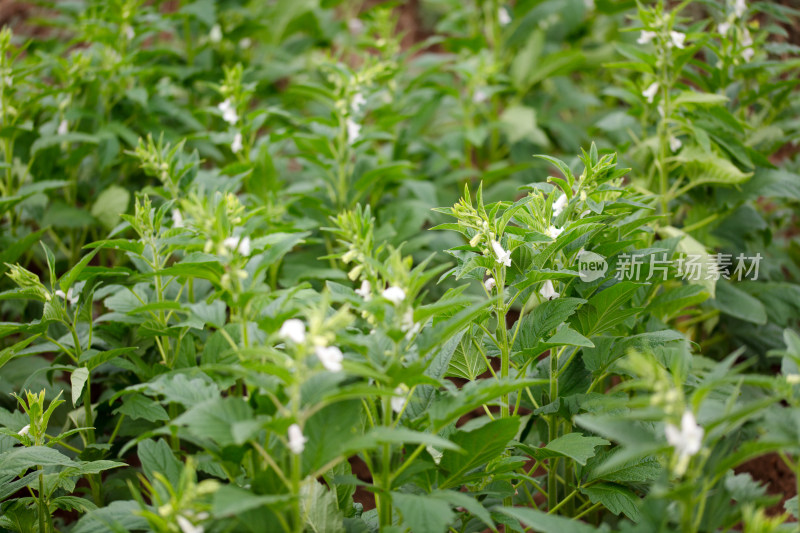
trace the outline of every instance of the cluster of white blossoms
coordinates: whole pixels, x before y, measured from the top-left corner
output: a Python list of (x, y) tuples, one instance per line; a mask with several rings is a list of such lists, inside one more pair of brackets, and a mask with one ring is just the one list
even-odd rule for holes
[(668, 423), (665, 427), (665, 434), (668, 444), (673, 447), (678, 454), (678, 462), (675, 468), (676, 475), (683, 475), (687, 469), (690, 458), (696, 454), (701, 450), (704, 431), (702, 427), (698, 425), (692, 411), (686, 410), (682, 415), (680, 428)]
[(298, 424), (294, 423), (288, 429), (288, 445), (289, 449), (293, 454), (298, 455), (302, 453), (308, 438), (303, 435), (302, 430)]
[(360, 112), (366, 103), (366, 99), (361, 92), (356, 92), (351, 98), (349, 103), (350, 113), (346, 120), (346, 124), (347, 141), (348, 145), (352, 145), (360, 138), (362, 126), (351, 116)]
[[(240, 121), (235, 107), (229, 98), (226, 99), (217, 106), (222, 115), (223, 120), (232, 126), (234, 126)], [(241, 131), (236, 130), (231, 145), (231, 150), (233, 153), (237, 153), (241, 151), (243, 147), (243, 139)]]
[[(726, 36), (732, 27), (734, 22), (745, 17), (747, 10), (747, 5), (745, 0), (736, 0), (733, 6), (733, 10), (729, 17), (718, 25), (717, 29), (721, 35)], [(755, 54), (755, 50), (753, 46), (753, 41), (748, 29), (744, 27), (741, 33), (740, 43), (743, 47), (741, 55), (745, 62), (749, 62)]]
[(399, 287), (395, 286), (390, 286), (382, 292), (382, 297), (395, 305), (399, 305), (406, 298), (406, 294), (405, 290)]
[[(676, 31), (669, 31), (669, 39), (667, 42), (667, 47), (676, 47), (682, 50), (685, 46), (686, 35), (684, 33)], [(642, 30), (637, 41), (638, 44), (648, 44), (654, 40), (658, 35), (656, 32), (647, 30)]]
[(567, 206), (568, 200), (566, 195), (562, 193), (552, 205), (552, 213), (553, 217), (559, 216)]
[(247, 236), (240, 237), (232, 236), (223, 240), (223, 245), (226, 249), (226, 251), (236, 251), (243, 256), (249, 256), (251, 252), (251, 239)]
[(70, 287), (66, 293), (60, 289), (55, 291), (55, 295), (59, 297), (70, 304), (74, 306), (78, 302), (79, 298), (79, 294), (73, 294), (73, 288)]
[(491, 243), (492, 249), (496, 258), (496, 262), (503, 265), (507, 267), (511, 267), (511, 251), (506, 251), (498, 241), (492, 239)]
[[(331, 372), (338, 372), (342, 370), (343, 354), (339, 348), (335, 346), (329, 346), (326, 339), (320, 336), (316, 336), (312, 339), (314, 346), (314, 352), (318, 359), (325, 369)], [(285, 321), (282, 325), (279, 331), (279, 336), (297, 345), (301, 345), (305, 343), (307, 338), (305, 325), (301, 320), (292, 318)]]

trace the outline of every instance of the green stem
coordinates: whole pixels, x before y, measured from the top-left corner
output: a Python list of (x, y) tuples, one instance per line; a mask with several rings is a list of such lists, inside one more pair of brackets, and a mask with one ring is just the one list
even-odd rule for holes
[[(553, 510), (557, 508), (558, 498), (558, 484), (557, 480), (558, 458), (552, 458), (548, 467), (548, 509)], [(549, 401), (554, 402), (558, 397), (558, 360), (560, 352), (554, 354), (551, 350), (550, 363), (550, 380)], [(558, 437), (558, 417), (557, 413), (553, 413), (549, 418), (548, 425), (548, 442), (551, 442)]]

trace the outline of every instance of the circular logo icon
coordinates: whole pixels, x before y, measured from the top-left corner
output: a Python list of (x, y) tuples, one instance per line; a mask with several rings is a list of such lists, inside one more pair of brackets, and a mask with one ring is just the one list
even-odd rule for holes
[(608, 269), (606, 258), (596, 253), (583, 250), (581, 250), (577, 256), (577, 264), (580, 277), (582, 281), (587, 282), (594, 281), (604, 276)]

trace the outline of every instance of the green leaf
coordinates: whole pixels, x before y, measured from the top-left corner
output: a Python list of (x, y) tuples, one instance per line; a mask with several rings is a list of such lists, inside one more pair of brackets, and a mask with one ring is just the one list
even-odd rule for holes
[(696, 91), (683, 91), (678, 94), (672, 102), (675, 106), (679, 106), (683, 104), (708, 105), (723, 105), (728, 101), (728, 97), (719, 94), (695, 92)]
[[(677, 237), (681, 238), (676, 249), (690, 257), (695, 256), (699, 258), (696, 262), (700, 265), (698, 279), (687, 279), (688, 282), (699, 285), (706, 289), (711, 298), (715, 298), (715, 293), (716, 281), (713, 277), (713, 273), (712, 269), (716, 263), (713, 257), (707, 253), (705, 246), (686, 233), (679, 229), (671, 226), (665, 226), (657, 231), (662, 235), (668, 238)], [(688, 272), (690, 278), (695, 277), (693, 272)], [(686, 270), (690, 269), (687, 264)]]
[(32, 447), (14, 448), (0, 455), (0, 475), (19, 474), (25, 470), (31, 468), (35, 468), (39, 466), (47, 467), (64, 466), (74, 466), (76, 463), (68, 457), (54, 449), (41, 446), (30, 446)]
[(114, 501), (105, 507), (99, 508), (84, 515), (77, 523), (71, 533), (118, 533), (122, 531), (142, 531), (150, 529), (145, 518), (138, 513), (142, 510), (137, 501), (127, 500), (125, 501)]
[(180, 487), (180, 479), (183, 468), (183, 464), (176, 459), (170, 447), (165, 440), (154, 441), (151, 439), (146, 439), (138, 443), (137, 450), (137, 455), (141, 463), (143, 472), (152, 483), (156, 483), (157, 479), (154, 475), (156, 472), (162, 474), (169, 482), (174, 489)]
[(614, 483), (604, 482), (600, 482), (587, 487), (581, 487), (581, 492), (589, 497), (592, 503), (602, 503), (608, 510), (617, 515), (623, 513), (634, 522), (638, 522), (640, 518), (640, 513), (638, 507), (640, 499), (636, 494), (625, 486)]
[(603, 523), (600, 528), (596, 528), (586, 523), (559, 516), (548, 514), (538, 510), (527, 507), (496, 507), (494, 510), (511, 517), (532, 528), (539, 533), (581, 533), (604, 532), (608, 531), (608, 527)]
[(620, 310), (620, 307), (628, 302), (642, 285), (631, 281), (621, 281), (593, 295), (588, 301), (576, 314), (573, 322), (583, 335), (590, 337), (599, 334), (612, 328), (623, 321), (631, 315), (630, 310)]
[(719, 279), (716, 285), (716, 298), (710, 302), (711, 306), (716, 308), (728, 315), (759, 325), (763, 325), (767, 323), (767, 313), (763, 304), (756, 298), (744, 291), (738, 288), (732, 283), (727, 280)]
[(275, 495), (257, 495), (247, 490), (238, 487), (234, 485), (222, 485), (214, 494), (212, 506), (212, 513), (215, 518), (222, 518), (240, 515), (244, 512), (264, 506), (270, 507), (290, 501), (291, 496), (287, 494)]
[(447, 491), (436, 491), (430, 494), (428, 497), (443, 500), (456, 507), (461, 507), (484, 523), (493, 531), (497, 531), (490, 514), (482, 504), (473, 497), (465, 493), (449, 490)]
[(76, 406), (81, 397), (84, 385), (89, 377), (89, 368), (81, 367), (74, 370), (71, 374), (70, 380), (71, 384), (72, 400), (73, 406)]
[(584, 471), (587, 483), (592, 481), (603, 480), (620, 483), (642, 483), (654, 480), (661, 474), (663, 468), (659, 460), (654, 456), (638, 457), (634, 458), (616, 466), (612, 469), (598, 472), (594, 466), (602, 465), (604, 461), (617, 453), (620, 448), (615, 448), (611, 450), (605, 450), (595, 456)]
[(354, 452), (377, 447), (383, 444), (423, 444), (445, 449), (454, 450), (461, 453), (461, 448), (456, 444), (435, 434), (421, 432), (399, 427), (392, 428), (384, 426), (376, 426), (368, 431), (363, 435), (348, 442), (347, 448)]
[(100, 249), (94, 249), (86, 255), (71, 269), (59, 279), (59, 285), (65, 294), (69, 289), (77, 280), (81, 273)]
[(603, 438), (587, 436), (573, 432), (559, 437), (548, 443), (545, 447), (534, 450), (534, 454), (537, 459), (544, 459), (554, 457), (569, 457), (581, 465), (585, 465), (587, 460), (595, 455), (595, 448), (599, 446), (609, 445), (611, 443)]
[[(551, 331), (555, 329), (574, 313), (586, 300), (575, 298), (559, 298), (552, 300), (544, 301), (523, 318), (519, 333), (514, 344), (514, 351), (533, 350)], [(538, 355), (531, 352), (529, 355)]]
[(491, 421), (480, 427), (471, 431), (458, 431), (451, 435), (452, 442), (464, 450), (463, 452), (446, 450), (441, 459), (439, 466), (449, 474), (446, 480), (439, 484), (439, 488), (443, 489), (459, 485), (463, 477), (470, 471), (494, 459), (504, 452), (509, 442), (516, 437), (520, 422), (518, 418), (507, 418)]
[(711, 183), (728, 186), (739, 184), (746, 181), (751, 177), (753, 173), (744, 173), (728, 159), (711, 152), (707, 152), (696, 146), (688, 146), (674, 156), (675, 160), (683, 164), (683, 169), (690, 181), (680, 189), (679, 194), (701, 185)]
[(91, 209), (91, 214), (96, 218), (109, 230), (114, 228), (118, 223), (120, 219), (120, 214), (124, 214), (127, 210), (130, 199), (130, 194), (128, 190), (118, 185), (113, 185), (108, 188), (98, 195)]
[(445, 533), (455, 518), (455, 514), (450, 508), (448, 502), (423, 495), (407, 494), (392, 492), (392, 501), (402, 515), (403, 523), (415, 533)]
[(140, 394), (134, 394), (123, 396), (123, 404), (113, 412), (123, 414), (133, 420), (142, 419), (152, 422), (163, 421), (169, 420), (169, 416), (163, 407), (157, 402)]
[(232, 426), (237, 422), (246, 421), (252, 419), (252, 408), (241, 397), (227, 397), (225, 398), (213, 398), (193, 407), (176, 419), (174, 423), (178, 425), (186, 426), (192, 434), (198, 437), (214, 440), (222, 447), (237, 443), (232, 431)]
[(316, 533), (346, 533), (343, 524), (344, 514), (339, 510), (336, 497), (323, 485), (314, 479), (307, 479), (301, 487), (300, 492), (301, 509), (306, 527), (306, 531), (310, 530)]
[[(471, 334), (465, 334), (459, 343), (452, 356), (446, 375), (448, 377), (457, 377), (473, 381), (487, 370), (486, 362), (476, 346), (473, 344), (473, 340), (480, 342)], [(478, 338), (483, 337), (478, 334)]]
[(36, 339), (40, 336), (38, 334), (22, 340), (9, 347), (0, 350), (0, 369), (7, 363), (14, 358), (25, 348)]

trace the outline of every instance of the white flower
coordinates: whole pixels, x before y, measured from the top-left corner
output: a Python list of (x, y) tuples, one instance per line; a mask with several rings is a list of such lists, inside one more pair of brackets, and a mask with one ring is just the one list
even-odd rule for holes
[(732, 25), (728, 22), (723, 22), (718, 25), (718, 32), (722, 35), (726, 35)]
[(643, 45), (649, 43), (657, 36), (656, 32), (646, 30), (642, 30), (640, 36), (636, 42)]
[(193, 525), (188, 519), (181, 515), (177, 515), (177, 522), (180, 528), (182, 533), (204, 533), (204, 527), (199, 525), (197, 526)]
[(355, 290), (355, 293), (362, 297), (367, 302), (371, 300), (372, 296), (371, 289), (371, 285), (369, 281), (363, 280), (361, 284), (360, 288)]
[(231, 144), (231, 150), (233, 153), (237, 153), (242, 150), (243, 146), (243, 140), (241, 132), (237, 131)]
[(353, 119), (348, 118), (346, 122), (347, 136), (347, 142), (352, 145), (355, 141), (359, 138), (361, 129), (361, 125), (352, 120)]
[(362, 107), (366, 104), (366, 100), (364, 96), (360, 93), (356, 93), (353, 97), (351, 101), (351, 107), (354, 113), (358, 113)]
[(390, 301), (395, 305), (399, 304), (405, 299), (406, 295), (405, 291), (402, 288), (394, 286), (390, 286), (382, 292), (382, 297)]
[(684, 49), (684, 43), (686, 36), (685, 34), (680, 32), (674, 31), (670, 31), (670, 35), (672, 44), (676, 47), (680, 49)]
[(553, 284), (551, 280), (547, 280), (540, 291), (539, 291), (542, 296), (547, 300), (551, 300), (560, 296), (560, 294), (555, 291)]
[(755, 50), (751, 47), (747, 47), (749, 48), (744, 49), (741, 54), (745, 62), (749, 62), (753, 57), (755, 54)]
[(558, 228), (552, 225), (547, 229), (546, 234), (552, 239), (557, 239), (558, 237), (564, 230), (563, 228)]
[(69, 288), (66, 294), (60, 289), (55, 291), (55, 295), (60, 297), (71, 304), (71, 305), (75, 305), (79, 299), (79, 295), (74, 295), (73, 297), (73, 292), (72, 288)]
[(315, 351), (317, 357), (325, 368), (331, 372), (338, 372), (342, 370), (342, 365), (343, 355), (341, 351), (338, 347), (332, 346), (322, 347), (324, 346), (316, 346)]
[(503, 249), (501, 244), (498, 241), (492, 240), (491, 243), (493, 251), (496, 257), (496, 262), (502, 264), (507, 267), (511, 267), (511, 252)]
[(492, 277), (490, 277), (484, 281), (484, 285), (487, 291), (491, 292), (496, 285), (496, 280)]
[(133, 29), (130, 24), (125, 24), (122, 29), (123, 29), (123, 32), (128, 40), (133, 40), (134, 36), (135, 38), (135, 33)]
[(413, 317), (413, 309), (408, 309), (404, 314), (402, 320), (401, 326), (401, 330), (406, 333), (405, 337), (408, 341), (416, 334), (420, 331), (421, 325), (414, 322)]
[(297, 344), (305, 343), (306, 334), (305, 325), (301, 320), (292, 318), (285, 321), (282, 325), (279, 331), (279, 336), (289, 340)]
[(654, 82), (646, 88), (641, 94), (646, 97), (648, 103), (652, 103), (656, 94), (657, 94), (659, 86), (658, 82)]
[(498, 21), (500, 25), (505, 26), (511, 23), (512, 19), (508, 11), (504, 6), (498, 9), (497, 17), (498, 15)]
[(223, 37), (221, 28), (219, 24), (215, 24), (211, 29), (209, 35), (209, 40), (213, 43), (219, 43)]
[(217, 106), (223, 115), (223, 120), (232, 125), (235, 125), (238, 121), (238, 116), (235, 109), (230, 100), (231, 99), (226, 99)]
[(745, 47), (752, 46), (753, 42), (751, 35), (748, 29), (744, 28), (742, 37), (741, 42), (741, 44)]
[(665, 434), (667, 441), (678, 453), (682, 461), (694, 455), (700, 451), (704, 434), (703, 428), (698, 425), (692, 412), (687, 409), (682, 416), (680, 428), (668, 423), (665, 428)]
[(29, 434), (30, 427), (29, 423), (28, 425), (25, 425), (18, 433), (19, 436), (25, 436)]
[(59, 124), (57, 131), (58, 136), (59, 135), (64, 135), (68, 133), (68, 124), (67, 120), (62, 120)]
[(800, 374), (789, 374), (785, 376), (787, 383), (791, 385), (796, 385), (800, 384)]
[(566, 206), (568, 201), (566, 194), (561, 194), (558, 199), (554, 202), (552, 206), (553, 212), (553, 216), (555, 217), (559, 216)]
[(584, 5), (586, 10), (589, 11), (594, 11), (595, 7), (595, 1), (593, 0), (584, 0)]
[(747, 7), (745, 0), (736, 0), (734, 7), (734, 13), (737, 18), (742, 18), (745, 14)]
[(473, 97), (473, 103), (479, 104), (487, 100), (488, 98), (488, 94), (485, 90), (481, 89), (478, 89), (474, 92)]
[(364, 29), (364, 24), (360, 19), (356, 18), (348, 19), (348, 29), (353, 35), (357, 35), (362, 33)]
[(172, 211), (172, 215), (173, 227), (183, 227), (184, 225), (184, 220), (181, 213), (178, 209), (173, 209)]
[(240, 238), (234, 236), (226, 238), (223, 242), (223, 245), (230, 250), (238, 250), (239, 253), (244, 256), (249, 256), (251, 251), (251, 241), (249, 237), (238, 237)]
[(308, 439), (302, 434), (302, 431), (298, 424), (292, 424), (288, 429), (288, 446), (291, 452), (296, 455), (301, 454)]
[(248, 49), (252, 45), (252, 41), (249, 37), (245, 37), (240, 40), (238, 44), (240, 48), (244, 49)]
[(406, 395), (408, 388), (404, 384), (400, 384), (394, 391), (394, 395), (391, 400), (391, 404), (392, 410), (398, 413), (402, 411), (405, 405), (406, 401)]
[(673, 136), (671, 136), (669, 140), (669, 142), (670, 148), (672, 152), (676, 152), (678, 150), (682, 147), (682, 142), (677, 137)]

